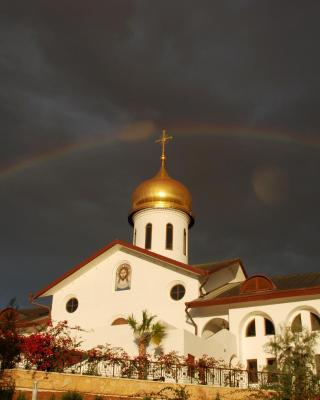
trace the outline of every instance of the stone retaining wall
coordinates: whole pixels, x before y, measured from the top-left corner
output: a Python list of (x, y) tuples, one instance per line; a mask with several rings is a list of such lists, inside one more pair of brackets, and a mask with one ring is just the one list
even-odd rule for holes
[[(168, 383), (118, 378), (112, 378), (70, 374), (56, 373), (49, 373), (37, 371), (13, 369), (5, 372), (6, 377), (11, 377), (15, 382), (15, 386), (17, 391), (31, 392), (34, 380), (38, 381), (39, 400), (46, 398), (43, 392), (54, 393), (56, 400), (60, 399), (60, 393), (68, 391), (77, 391), (86, 394), (108, 396), (111, 400), (112, 396), (119, 396), (118, 398), (126, 399), (129, 395), (131, 399), (137, 395), (143, 395), (144, 393), (157, 392), (166, 387), (176, 387), (177, 385)], [(242, 400), (265, 399), (265, 393), (251, 390), (238, 389), (186, 384), (187, 391), (191, 394), (190, 400), (215, 400), (218, 392), (221, 400)]]

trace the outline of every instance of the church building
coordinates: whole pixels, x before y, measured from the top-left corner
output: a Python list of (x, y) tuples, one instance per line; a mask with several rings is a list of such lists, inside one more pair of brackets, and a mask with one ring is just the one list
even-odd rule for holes
[[(231, 366), (239, 361), (245, 368), (262, 370), (265, 366), (273, 363), (272, 355), (266, 353), (264, 346), (276, 332), (280, 332), (280, 326), (289, 325), (296, 331), (300, 331), (305, 327), (311, 330), (320, 330), (320, 273), (271, 276), (258, 275), (248, 276), (244, 265), (240, 259), (234, 259), (190, 265), (188, 261), (189, 245), (189, 231), (194, 223), (191, 193), (182, 183), (170, 177), (167, 171), (165, 150), (167, 141), (171, 139), (164, 131), (161, 139), (162, 151), (159, 171), (153, 178), (143, 181), (133, 192), (128, 219), (132, 229), (133, 243), (115, 240), (33, 295), (32, 301), (42, 297), (52, 296), (51, 320), (55, 322), (67, 320), (70, 327), (79, 326), (83, 347), (88, 349), (106, 343), (124, 348), (129, 354), (137, 354), (137, 347), (133, 339), (132, 331), (127, 322), (128, 315), (133, 314), (138, 321), (144, 309), (156, 316), (166, 326), (167, 334), (162, 346), (165, 352), (174, 350), (182, 354), (198, 357), (204, 354), (223, 360)], [(320, 371), (320, 343), (317, 349), (317, 362)]]

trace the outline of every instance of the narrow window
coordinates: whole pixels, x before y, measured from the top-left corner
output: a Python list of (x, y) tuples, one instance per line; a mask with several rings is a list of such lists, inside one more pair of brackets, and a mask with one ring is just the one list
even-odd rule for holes
[(183, 234), (183, 254), (186, 255), (186, 246), (187, 248), (186, 243), (187, 239), (186, 234), (186, 229), (184, 229)]
[(311, 313), (310, 312), (311, 324), (311, 330), (314, 331), (320, 331), (320, 320), (319, 316), (315, 315), (317, 314)]
[(267, 382), (269, 383), (273, 383), (277, 382), (278, 378), (277, 374), (275, 374), (277, 368), (276, 359), (274, 358), (268, 358), (267, 361)]
[(146, 225), (146, 229), (145, 244), (145, 248), (147, 249), (151, 249), (152, 237), (152, 225), (153, 224), (149, 223)]
[(252, 337), (256, 336), (256, 330), (255, 319), (253, 319), (248, 325), (246, 329), (246, 336), (248, 337)]
[(265, 335), (273, 335), (275, 334), (275, 330), (274, 325), (269, 319), (266, 318), (264, 319), (265, 323)]
[(173, 246), (173, 225), (169, 223), (169, 224), (166, 225), (166, 249), (171, 250), (172, 250)]
[(134, 235), (133, 240), (133, 244), (136, 245), (136, 229), (134, 229)]
[(298, 314), (293, 320), (291, 326), (292, 333), (293, 332), (302, 332), (302, 327), (301, 314)]
[(257, 365), (257, 359), (250, 359), (252, 360), (247, 360), (248, 381), (250, 383), (256, 383), (258, 382)]

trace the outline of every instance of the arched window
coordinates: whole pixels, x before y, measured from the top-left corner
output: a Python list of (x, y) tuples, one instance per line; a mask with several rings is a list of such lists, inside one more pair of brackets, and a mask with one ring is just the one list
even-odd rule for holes
[(255, 319), (254, 319), (247, 325), (246, 332), (246, 336), (248, 337), (252, 337), (256, 336), (256, 330)]
[(311, 330), (314, 331), (320, 331), (320, 320), (319, 316), (311, 312), (310, 314), (311, 322)]
[(170, 223), (169, 222), (166, 226), (166, 249), (171, 250), (173, 249), (173, 225)]
[(291, 326), (291, 328), (292, 332), (302, 332), (302, 325), (301, 314), (298, 314), (293, 320)]
[(127, 325), (128, 323), (127, 319), (123, 318), (124, 317), (120, 317), (116, 319), (112, 322), (111, 326), (112, 325), (114, 326), (121, 325)]
[(183, 254), (186, 255), (186, 249), (187, 245), (186, 244), (187, 240), (186, 233), (186, 229), (184, 229), (183, 234)]
[(274, 335), (275, 333), (275, 329), (274, 325), (272, 321), (266, 318), (264, 318), (265, 326), (265, 335)]
[(202, 336), (203, 338), (207, 339), (223, 329), (229, 329), (229, 322), (222, 318), (213, 318), (207, 322), (204, 328), (203, 327)]
[(134, 229), (134, 235), (133, 240), (133, 244), (136, 245), (136, 232), (137, 234), (136, 229)]
[(151, 249), (152, 237), (152, 224), (150, 223), (149, 222), (146, 226), (145, 244), (145, 249)]

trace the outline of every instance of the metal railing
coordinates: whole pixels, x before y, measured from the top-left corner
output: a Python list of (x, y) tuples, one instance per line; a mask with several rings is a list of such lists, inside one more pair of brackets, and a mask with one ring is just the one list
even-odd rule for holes
[(184, 384), (188, 383), (219, 386), (245, 388), (251, 387), (270, 386), (278, 382), (280, 374), (261, 371), (251, 371), (238, 369), (214, 367), (202, 367), (185, 364), (166, 365), (158, 362), (148, 361), (142, 363), (134, 360), (115, 359), (117, 360), (93, 362), (84, 361), (63, 370), (66, 373), (71, 373), (100, 376), (136, 379), (143, 379)]

